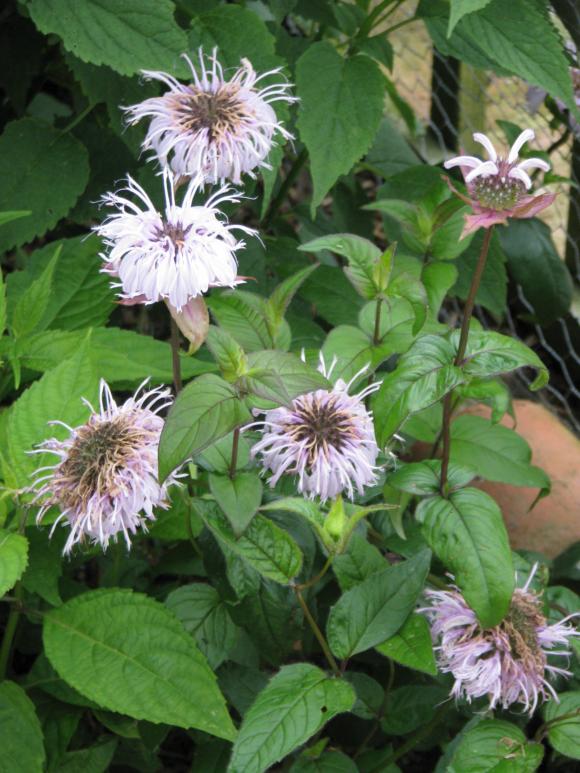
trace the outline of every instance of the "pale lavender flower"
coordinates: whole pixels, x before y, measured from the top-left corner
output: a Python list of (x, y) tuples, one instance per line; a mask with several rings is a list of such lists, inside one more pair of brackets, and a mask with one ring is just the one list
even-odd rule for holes
[(171, 404), (170, 391), (164, 387), (142, 392), (145, 383), (123, 405), (117, 405), (106, 382), (101, 379), (99, 411), (95, 411), (88, 401), (83, 400), (92, 412), (86, 424), (73, 428), (59, 421), (51, 422), (65, 427), (70, 433), (66, 440), (48, 439), (30, 453), (53, 454), (59, 458), (56, 464), (38, 468), (31, 489), (37, 493), (34, 502), (41, 504), (36, 520), (38, 524), (50, 507), (57, 506), (61, 511), (51, 530), (51, 536), (58, 522), (65, 520), (71, 528), (63, 553), (69, 553), (75, 544), (88, 540), (106, 549), (110, 539), (122, 532), (129, 548), (131, 536), (140, 528), (146, 531), (146, 521), (155, 519), (153, 507), (168, 508), (167, 489), (177, 483), (178, 474), (172, 473), (163, 484), (159, 484), (157, 455), (160, 436), (164, 423), (158, 413)]
[(521, 704), (526, 712), (533, 713), (539, 701), (558, 697), (548, 678), (552, 675), (572, 676), (570, 671), (547, 663), (550, 656), (569, 657), (571, 653), (565, 649), (553, 649), (569, 646), (569, 638), (580, 635), (568, 621), (578, 615), (570, 615), (556, 624), (549, 625), (542, 611), (541, 597), (529, 588), (538, 565), (535, 565), (524, 587), (515, 589), (508, 613), (498, 625), (485, 629), (481, 627), (473, 610), (469, 607), (458, 588), (449, 591), (433, 590), (425, 591), (431, 606), (421, 610), (429, 618), (439, 666), (442, 672), (452, 674), (455, 680), (451, 695), (457, 699), (463, 697), (470, 703), (472, 699), (487, 696), (491, 710), (498, 705), (505, 709), (516, 703)]
[(279, 122), (271, 104), (277, 101), (293, 102), (297, 100), (288, 94), (291, 84), (283, 81), (261, 87), (257, 85), (266, 78), (280, 74), (281, 67), (258, 75), (247, 59), (241, 59), (241, 65), (228, 81), (217, 58), (217, 48), (208, 58), (199, 48), (197, 69), (187, 55), (183, 55), (191, 71), (193, 81), (186, 85), (167, 73), (152, 71), (143, 71), (144, 78), (161, 81), (170, 89), (160, 97), (152, 98), (126, 108), (129, 124), (133, 125), (145, 118), (152, 118), (143, 145), (144, 150), (153, 149), (162, 167), (170, 166), (177, 176), (202, 176), (205, 182), (210, 184), (228, 179), (239, 185), (243, 173), (251, 174), (256, 167), (272, 168), (265, 162), (278, 134), (286, 140), (293, 137)]
[[(356, 395), (348, 395), (350, 388), (366, 367), (347, 383), (339, 378), (331, 390), (320, 389), (295, 398), (290, 407), (282, 407), (266, 411), (264, 419), (256, 424), (262, 429), (262, 439), (252, 447), (252, 456), (261, 455), (263, 468), (272, 472), (269, 482), (274, 487), (283, 474), (298, 476), (298, 490), (311, 498), (318, 495), (323, 502), (343, 492), (352, 499), (356, 491), (362, 495), (365, 487), (376, 483), (376, 461), (379, 451), (376, 441), (371, 413), (365, 407), (363, 399), (380, 387), (380, 383), (373, 383)], [(327, 370), (321, 355), (319, 370), (329, 379), (335, 363)]]
[[(105, 240), (106, 253), (100, 254), (105, 262), (102, 271), (120, 279), (114, 286), (121, 289), (120, 298), (127, 303), (151, 303), (165, 299), (178, 313), (190, 301), (214, 286), (234, 287), (238, 283), (237, 272), (236, 251), (246, 246), (231, 233), (236, 229), (252, 236), (256, 231), (239, 225), (230, 225), (218, 206), (224, 202), (238, 203), (240, 199), (226, 187), (216, 192), (202, 205), (193, 205), (193, 199), (199, 187), (199, 180), (192, 180), (187, 187), (180, 205), (176, 203), (174, 176), (167, 169), (163, 175), (165, 202), (164, 213), (158, 212), (144, 189), (128, 175), (126, 188), (117, 193), (107, 193), (102, 202), (118, 210), (92, 229)], [(128, 193), (129, 197), (120, 194)]]
[(534, 169), (540, 169), (545, 172), (549, 171), (550, 165), (541, 158), (531, 158), (518, 162), (519, 152), (525, 143), (535, 138), (533, 129), (525, 129), (516, 139), (505, 158), (498, 155), (489, 137), (482, 133), (473, 133), (473, 139), (484, 147), (488, 155), (488, 160), (483, 160), (477, 157), (461, 155), (447, 160), (444, 164), (446, 169), (460, 166), (470, 197), (463, 196), (447, 181), (452, 191), (472, 207), (473, 213), (465, 216), (466, 225), (461, 237), (467, 235), (481, 227), (488, 228), (494, 225), (506, 223), (508, 218), (531, 218), (553, 203), (556, 194), (546, 193), (535, 195), (526, 194), (533, 184), (528, 171)]

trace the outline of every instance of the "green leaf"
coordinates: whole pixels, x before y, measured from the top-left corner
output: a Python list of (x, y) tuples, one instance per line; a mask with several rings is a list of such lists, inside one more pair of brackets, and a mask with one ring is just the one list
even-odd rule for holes
[(389, 118), (383, 117), (373, 144), (368, 152), (363, 164), (384, 177), (388, 177), (416, 164), (418, 159), (408, 142), (399, 132)]
[(381, 722), (381, 729), (389, 735), (405, 735), (428, 724), (433, 718), (439, 705), (445, 702), (448, 698), (448, 690), (440, 685), (408, 684), (388, 692), (384, 716)]
[[(544, 89), (553, 97), (562, 99), (571, 109), (575, 109), (569, 72), (569, 66), (560, 37), (550, 20), (547, 9), (544, 4), (529, 2), (525, 0), (493, 0), (478, 12), (466, 15), (457, 24), (451, 37), (447, 39), (449, 4), (433, 0), (422, 0), (417, 11), (418, 15), (423, 17), (438, 49), (445, 55), (454, 56), (480, 69), (493, 69), (500, 74), (510, 73)], [(537, 40), (542, 40), (542, 49), (538, 51)]]
[(447, 35), (450, 36), (458, 22), (466, 15), (480, 10), (490, 3), (492, 0), (450, 0), (451, 4), (450, 8), (449, 27), (448, 25)]
[[(559, 703), (552, 701), (548, 702), (544, 709), (544, 718), (548, 724), (548, 739), (553, 748), (561, 754), (570, 758), (580, 760), (580, 690), (559, 693)], [(555, 721), (564, 715), (570, 715), (565, 719)]]
[(400, 297), (406, 299), (412, 307), (415, 316), (415, 320), (412, 329), (412, 335), (416, 336), (423, 327), (426, 319), (428, 302), (426, 290), (422, 282), (409, 274), (404, 273), (397, 276), (390, 284), (387, 291), (389, 296)]
[(234, 388), (224, 380), (212, 374), (205, 374), (187, 385), (178, 395), (168, 414), (161, 436), (159, 448), (159, 474), (162, 481), (175, 469), (187, 460), (196, 456), (207, 447), (236, 427), (250, 421), (251, 413), (239, 398)]
[(32, 702), (21, 687), (12, 681), (3, 681), (0, 685), (0, 747), (2, 751), (2, 758), (0, 762), (1, 773), (41, 773), (44, 769), (45, 755), (42, 730)]
[(195, 583), (179, 587), (168, 595), (165, 604), (176, 616), (182, 623), (186, 631), (193, 635), (200, 649), (206, 657), (211, 668), (215, 670), (228, 658), (237, 640), (239, 630), (232, 621), (226, 606), (215, 589), (210, 584)]
[[(422, 462), (406, 463), (388, 476), (388, 483), (395, 488), (419, 496), (431, 495), (440, 492), (440, 474), (441, 462), (437, 460), (427, 460)], [(450, 490), (467, 485), (476, 475), (478, 471), (473, 467), (461, 467), (457, 465), (450, 464), (448, 469), (447, 482)]]
[(25, 570), (28, 562), (28, 540), (23, 536), (0, 528), (0, 598), (9, 590), (10, 590), (21, 577)]
[(201, 45), (207, 52), (211, 51), (213, 47), (218, 46), (221, 62), (228, 67), (238, 67), (243, 56), (248, 58), (257, 69), (269, 69), (282, 63), (280, 59), (274, 56), (275, 46), (275, 39), (262, 19), (254, 12), (248, 9), (233, 5), (219, 7), (198, 14), (193, 19), (189, 39), (189, 46), (183, 50), (195, 51)]
[(326, 534), (324, 529), (325, 523), (325, 518), (316, 503), (307, 499), (296, 497), (285, 497), (263, 505), (260, 509), (263, 511), (280, 511), (293, 513), (303, 518), (312, 526), (323, 542)]
[(232, 478), (226, 475), (210, 474), (209, 479), (210, 490), (230, 523), (236, 537), (240, 537), (245, 531), (261, 504), (263, 486), (257, 472), (249, 471), (247, 472), (239, 472)]
[(535, 319), (542, 325), (549, 325), (568, 311), (572, 302), (573, 286), (572, 279), (564, 261), (560, 257), (552, 240), (550, 228), (537, 218), (522, 220), (511, 219), (507, 227), (499, 229), (499, 236), (502, 248), (507, 257), (509, 272), (521, 287), (527, 301), (532, 305)]
[(237, 290), (233, 292), (223, 292), (219, 294), (213, 294), (207, 298), (207, 304), (218, 324), (226, 330), (242, 347), (246, 351), (255, 351), (272, 348), (274, 343), (266, 321), (265, 299), (248, 292)]
[(329, 381), (319, 372), (303, 361), (294, 354), (272, 350), (266, 350), (249, 354), (247, 360), (249, 370), (244, 380), (250, 392), (269, 401), (273, 401), (278, 404), (287, 404), (295, 397), (301, 394), (330, 387)]
[(371, 337), (365, 332), (357, 327), (346, 325), (341, 325), (331, 330), (322, 347), (322, 353), (327, 363), (331, 363), (336, 356), (337, 362), (332, 374), (333, 379), (340, 378), (348, 382), (364, 368), (368, 368), (363, 375), (369, 376), (392, 352), (391, 347), (387, 344), (374, 345)]
[(526, 440), (513, 430), (498, 424), (492, 424), (488, 419), (479, 416), (461, 415), (453, 421), (451, 427), (451, 460), (458, 464), (474, 468), (480, 476), (488, 480), (520, 486), (541, 488), (542, 495), (547, 495), (551, 487), (550, 478), (543, 470), (530, 464), (531, 450)]
[[(104, 378), (110, 385), (140, 382), (149, 377), (153, 382), (164, 383), (172, 380), (172, 357), (170, 344), (132, 331), (114, 327), (94, 328), (91, 333), (90, 358), (99, 377)], [(54, 367), (64, 360), (73, 356), (86, 337), (86, 331), (51, 331), (36, 334), (19, 342), (16, 350), (22, 365), (33, 370), (44, 371)], [(182, 377), (187, 380), (214, 368), (212, 363), (185, 356), (181, 358)]]
[(376, 646), (377, 651), (394, 661), (409, 668), (435, 676), (438, 673), (434, 655), (430, 627), (425, 617), (419, 614), (411, 614), (397, 633), (382, 643)]
[(29, 257), (25, 270), (11, 273), (7, 279), (9, 311), (18, 304), (33, 282), (38, 281), (47, 270), (56, 250), (61, 250), (56, 263), (50, 296), (39, 324), (39, 329), (79, 330), (87, 327), (104, 325), (114, 307), (114, 294), (110, 287), (110, 278), (100, 272), (103, 262), (99, 254), (101, 243), (96, 236), (91, 235), (59, 240), (48, 244), (34, 251)]
[(342, 591), (346, 591), (362, 582), (371, 575), (384, 570), (387, 565), (385, 559), (377, 548), (369, 543), (365, 537), (355, 533), (349, 541), (346, 551), (336, 556), (333, 561), (332, 567)]
[(234, 381), (245, 373), (247, 369), (247, 358), (242, 348), (233, 337), (224, 329), (210, 325), (206, 339), (206, 343), (218, 365), (223, 376), (228, 381)]
[(406, 353), (402, 355), (395, 370), (384, 378), (381, 388), (375, 396), (373, 402), (373, 410), (375, 418), (375, 429), (380, 445), (384, 445), (410, 416), (441, 400), (448, 392), (465, 381), (465, 375), (460, 368), (454, 365), (455, 347), (446, 339), (431, 334), (418, 339)]
[(8, 123), (0, 139), (0, 210), (26, 208), (33, 216), (13, 221), (0, 229), (0, 253), (28, 242), (50, 230), (69, 212), (85, 188), (89, 178), (88, 154), (83, 145), (72, 135), (63, 133), (36, 119), (25, 118)]
[(52, 291), (55, 268), (62, 248), (56, 247), (53, 256), (42, 273), (38, 278), (32, 281), (15, 305), (11, 321), (12, 332), (15, 337), (22, 337), (34, 331), (38, 326), (46, 310)]
[(374, 276), (374, 268), (381, 256), (381, 251), (370, 241), (362, 237), (351, 234), (332, 234), (327, 236), (319, 237), (300, 246), (299, 250), (309, 252), (316, 252), (328, 250), (348, 258), (349, 264), (344, 270), (351, 283), (361, 296), (370, 300), (376, 298), (378, 291)]
[(460, 736), (459, 742), (453, 752), (446, 768), (447, 773), (533, 773), (541, 763), (544, 751), (542, 744), (528, 742), (522, 730), (514, 724), (501, 720), (483, 720)]
[(53, 33), (61, 38), (66, 49), (83, 61), (97, 65), (106, 64), (123, 75), (132, 75), (144, 69), (174, 72), (181, 53), (189, 50), (185, 32), (179, 28), (173, 17), (174, 5), (167, 0), (84, 0), (80, 4), (72, 0), (29, 0), (27, 7), (34, 22), (40, 31), (47, 35)]
[(258, 514), (252, 520), (241, 536), (237, 537), (227, 519), (213, 503), (207, 503), (203, 508), (198, 500), (194, 505), (208, 527), (221, 544), (245, 561), (263, 576), (281, 584), (287, 584), (300, 572), (302, 565), (302, 554), (298, 546), (288, 533), (274, 524), (270, 519)]
[(327, 640), (332, 651), (338, 658), (346, 658), (375, 646), (396, 633), (401, 627), (412, 610), (423, 587), (429, 569), (431, 553), (425, 549), (409, 560), (369, 576), (366, 580), (347, 591), (331, 609), (327, 623)]
[(278, 334), (279, 329), (287, 309), (295, 295), (305, 280), (317, 269), (319, 264), (312, 264), (300, 270), (286, 279), (276, 287), (266, 303), (266, 314), (272, 338), (275, 339)]
[(312, 277), (306, 282), (300, 291), (300, 296), (314, 305), (316, 315), (321, 317), (332, 325), (349, 324), (356, 325), (359, 309), (363, 305), (363, 301), (349, 282), (343, 272), (336, 267), (321, 265)]
[(244, 718), (237, 738), (234, 745), (228, 773), (262, 773), (306, 741), (336, 715), (351, 710), (355, 700), (354, 689), (345, 681), (327, 676), (324, 672), (312, 665), (298, 663), (283, 667), (260, 694)]
[(438, 496), (422, 501), (417, 508), (416, 517), (422, 524), (422, 532), (429, 545), (453, 575), (467, 602), (476, 614), (483, 627), (491, 627), (500, 622), (508, 611), (514, 587), (514, 573), (508, 537), (500, 509), (490, 496), (475, 488), (465, 488), (451, 494), (448, 499)]
[(353, 164), (360, 159), (369, 148), (377, 131), (383, 110), (384, 81), (378, 65), (368, 57), (359, 55), (346, 59), (339, 55), (334, 47), (329, 42), (318, 42), (311, 45), (298, 61), (296, 68), (296, 90), (300, 100), (298, 127), (301, 138), (309, 151), (314, 188), (311, 208), (312, 214), (340, 175), (349, 172)]
[(63, 544), (57, 533), (51, 539), (47, 530), (40, 530), (35, 526), (27, 530), (27, 538), (29, 545), (29, 563), (22, 579), (23, 586), (30, 593), (36, 593), (43, 599), (53, 606), (59, 606), (62, 602), (59, 591), (59, 582), (62, 572), (62, 548)]
[(59, 760), (58, 767), (59, 773), (104, 773), (110, 769), (110, 765), (117, 746), (117, 739), (108, 737), (110, 738), (90, 747), (65, 753)]
[(54, 668), (67, 683), (103, 707), (141, 720), (198, 729), (227, 740), (235, 738), (235, 731), (213, 674), (192, 639), (179, 622), (163, 605), (144, 595), (121, 589), (107, 589), (88, 592), (74, 598), (45, 616), (43, 637), (46, 654)]
[(29, 387), (9, 409), (6, 420), (7, 447), (2, 451), (5, 479), (11, 481), (18, 488), (30, 486), (30, 475), (35, 469), (54, 462), (54, 456), (50, 454), (28, 455), (28, 451), (44, 440), (51, 437), (67, 437), (69, 433), (62, 428), (49, 425), (49, 421), (61, 421), (73, 427), (83, 423), (88, 418), (89, 410), (80, 399), (84, 397), (95, 405), (98, 397), (98, 380), (88, 353), (90, 344), (84, 343), (73, 357), (63, 362)]
[[(462, 365), (466, 374), (471, 377), (488, 377), (510, 372), (520, 367), (532, 367), (538, 371), (537, 377), (530, 385), (530, 390), (538, 390), (548, 382), (549, 374), (547, 368), (535, 352), (517, 339), (491, 331), (473, 331), (469, 337), (464, 361)], [(450, 338), (452, 342), (456, 347), (459, 342), (459, 332), (455, 331)]]
[(1, 226), (14, 220), (19, 219), (23, 217), (29, 216), (32, 214), (30, 210), (26, 211), (16, 211), (0, 212), (0, 226)]

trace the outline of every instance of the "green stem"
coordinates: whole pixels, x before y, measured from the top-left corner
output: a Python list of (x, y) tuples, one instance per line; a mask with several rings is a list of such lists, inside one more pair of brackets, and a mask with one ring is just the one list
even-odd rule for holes
[(62, 129), (62, 134), (66, 134), (76, 127), (93, 110), (97, 103), (90, 104), (70, 122), (67, 126)]
[(232, 480), (236, 475), (238, 454), (240, 433), (240, 427), (236, 427), (233, 432), (233, 436), (231, 458), (230, 463), (229, 476)]
[(534, 740), (539, 743), (542, 741), (549, 729), (555, 725), (566, 722), (571, 719), (578, 719), (580, 715), (580, 708), (564, 714), (542, 724), (534, 736)]
[(380, 341), (381, 336), (380, 335), (381, 312), (382, 308), (382, 298), (378, 297), (376, 301), (375, 317), (373, 339), (373, 344), (377, 346)]
[(174, 387), (176, 396), (178, 395), (182, 388), (181, 366), (180, 357), (180, 333), (177, 325), (172, 316), (170, 317), (171, 333), (172, 365)]
[(301, 584), (297, 584), (296, 587), (301, 591), (309, 588), (313, 586), (319, 582), (324, 576), (332, 565), (333, 556), (329, 556), (323, 567), (321, 571), (307, 582)]
[(327, 643), (325, 638), (313, 617), (302, 594), (300, 589), (298, 586), (294, 586), (294, 592), (306, 618), (315, 636), (323, 651), (329, 665), (335, 676), (341, 677), (341, 672), (335, 659)]
[[(457, 352), (454, 361), (454, 366), (462, 366), (467, 345), (469, 333), (470, 323), (478, 290), (484, 271), (490, 244), (493, 233), (493, 226), (486, 229), (479, 256), (464, 309), (463, 318)], [(446, 496), (447, 477), (449, 464), (451, 442), (450, 437), (450, 429), (452, 410), (453, 389), (446, 394), (443, 405), (443, 426), (442, 430), (443, 448), (440, 489), (442, 496)]]
[(308, 155), (307, 149), (303, 148), (296, 158), (277, 194), (272, 201), (262, 222), (262, 227), (264, 230), (268, 228), (287, 196), (290, 189), (307, 159)]
[(22, 587), (20, 582), (14, 587), (15, 602), (11, 607), (8, 617), (0, 651), (0, 682), (6, 678), (6, 674), (11, 655), (12, 646), (17, 628), (21, 612)]
[(419, 20), (419, 16), (415, 15), (398, 23), (389, 28), (382, 33), (387, 36), (396, 30), (413, 22)]

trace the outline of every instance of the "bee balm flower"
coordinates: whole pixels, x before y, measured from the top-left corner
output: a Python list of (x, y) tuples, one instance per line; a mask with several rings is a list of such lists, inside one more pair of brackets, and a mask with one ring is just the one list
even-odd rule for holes
[[(317, 495), (324, 501), (344, 491), (352, 499), (356, 490), (361, 495), (365, 487), (376, 483), (376, 461), (379, 451), (376, 441), (371, 413), (367, 411), (363, 402), (365, 397), (380, 388), (380, 382), (367, 387), (357, 395), (350, 396), (347, 391), (360, 375), (360, 371), (348, 384), (339, 379), (331, 390), (320, 389), (295, 398), (289, 408), (282, 407), (266, 411), (263, 422), (258, 423), (262, 428), (262, 439), (252, 447), (252, 456), (261, 455), (263, 467), (272, 472), (269, 482), (273, 487), (283, 474), (297, 475), (299, 491), (312, 498)], [(329, 378), (333, 366), (327, 371), (321, 356), (320, 371)]]
[[(200, 182), (192, 179), (185, 191), (181, 203), (176, 203), (174, 177), (167, 170), (164, 174), (165, 211), (159, 213), (143, 188), (128, 175), (126, 189), (117, 193), (108, 193), (102, 202), (118, 209), (93, 230), (103, 238), (107, 252), (101, 255), (105, 262), (103, 271), (119, 278), (119, 283), (113, 286), (121, 288), (122, 301), (150, 303), (165, 299), (178, 313), (192, 299), (206, 292), (211, 286), (225, 286), (234, 287), (237, 283), (237, 265), (235, 253), (246, 245), (237, 239), (231, 231), (238, 230), (253, 235), (255, 231), (240, 225), (229, 225), (217, 206), (226, 201), (238, 203), (240, 199), (222, 187), (202, 205), (193, 206), (193, 199)], [(140, 206), (131, 199), (120, 193), (126, 192), (139, 201)]]
[(260, 88), (257, 84), (264, 79), (279, 73), (280, 67), (258, 76), (248, 59), (242, 59), (239, 67), (228, 81), (217, 58), (217, 48), (207, 60), (200, 48), (198, 70), (186, 54), (184, 57), (192, 73), (192, 81), (185, 86), (169, 74), (153, 71), (143, 71), (145, 78), (161, 81), (170, 89), (160, 97), (148, 99), (138, 104), (125, 108), (129, 124), (135, 124), (144, 118), (152, 118), (143, 145), (144, 150), (153, 149), (163, 168), (169, 164), (177, 176), (201, 176), (209, 184), (228, 179), (239, 185), (243, 173), (251, 173), (259, 166), (270, 168), (265, 160), (273, 146), (276, 133), (288, 140), (292, 137), (277, 119), (271, 104), (277, 101), (292, 102), (296, 100), (287, 93), (292, 84), (280, 82)]
[(491, 628), (482, 629), (475, 615), (457, 588), (450, 591), (428, 590), (427, 594), (432, 606), (422, 610), (431, 621), (433, 638), (440, 643), (436, 648), (440, 670), (453, 674), (455, 682), (451, 695), (456, 698), (465, 697), (469, 703), (474, 698), (488, 696), (491, 710), (499, 705), (505, 709), (519, 702), (527, 712), (533, 713), (539, 700), (558, 699), (548, 679), (551, 674), (572, 675), (566, 670), (547, 663), (550, 656), (569, 656), (570, 652), (552, 648), (568, 646), (570, 637), (580, 635), (567, 621), (576, 615), (570, 616), (550, 626), (542, 612), (541, 598), (528, 588), (538, 565), (536, 565), (523, 588), (515, 589), (507, 616), (499, 624)]
[(461, 167), (470, 197), (463, 196), (447, 181), (454, 193), (471, 205), (474, 214), (466, 215), (466, 223), (462, 237), (467, 235), (481, 227), (488, 228), (496, 224), (506, 223), (508, 217), (521, 218), (531, 218), (554, 202), (555, 194), (547, 193), (536, 195), (530, 195), (526, 192), (532, 187), (532, 181), (527, 171), (534, 169), (540, 169), (545, 172), (549, 171), (550, 165), (541, 158), (531, 158), (518, 162), (518, 154), (524, 144), (536, 137), (532, 129), (526, 129), (518, 137), (510, 149), (506, 158), (499, 157), (490, 139), (483, 133), (474, 133), (472, 138), (486, 149), (489, 158), (485, 161), (473, 156), (457, 156), (445, 162), (445, 168)]
[(154, 520), (153, 507), (167, 508), (167, 489), (178, 481), (174, 473), (161, 485), (158, 480), (157, 452), (164, 421), (157, 413), (171, 404), (170, 391), (162, 387), (141, 393), (141, 388), (122, 405), (117, 405), (107, 384), (102, 379), (100, 387), (100, 410), (96, 411), (86, 402), (92, 413), (86, 424), (73, 428), (64, 425), (70, 434), (65, 440), (51, 439), (44, 441), (33, 453), (51, 453), (59, 458), (55, 465), (38, 468), (32, 488), (36, 490), (35, 502), (42, 503), (37, 518), (39, 523), (50, 506), (58, 506), (61, 511), (50, 533), (63, 518), (71, 528), (64, 550), (68, 554), (75, 544), (88, 540), (106, 549), (110, 540), (121, 532), (130, 548), (130, 536), (140, 527), (146, 530), (146, 520)]

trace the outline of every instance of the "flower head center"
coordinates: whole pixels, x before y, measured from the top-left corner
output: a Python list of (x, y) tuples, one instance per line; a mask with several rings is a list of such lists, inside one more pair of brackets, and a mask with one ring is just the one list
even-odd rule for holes
[(165, 241), (171, 243), (176, 251), (184, 246), (189, 233), (191, 229), (191, 225), (185, 226), (180, 222), (171, 223), (169, 222), (163, 222), (162, 226), (158, 228), (155, 235), (158, 241)]
[(483, 207), (495, 210), (504, 210), (513, 208), (526, 192), (526, 187), (522, 181), (509, 176), (511, 165), (503, 159), (497, 159), (498, 173), (479, 177), (473, 182), (475, 197)]
[(134, 451), (150, 438), (150, 432), (143, 428), (136, 427), (129, 416), (118, 416), (110, 420), (91, 421), (79, 429), (67, 456), (59, 468), (58, 473), (64, 505), (69, 508), (84, 505), (95, 495), (114, 494), (115, 478), (118, 472), (123, 468)]
[(215, 93), (203, 91), (192, 85), (187, 94), (182, 95), (180, 101), (180, 122), (184, 128), (193, 133), (206, 129), (209, 142), (222, 140), (227, 133), (235, 133), (241, 124), (247, 116), (247, 110), (244, 104), (237, 96), (238, 87), (231, 84), (224, 84)]
[(285, 429), (296, 442), (306, 442), (306, 447), (308, 454), (308, 465), (312, 465), (319, 454), (323, 453), (328, 457), (328, 447), (331, 446), (338, 451), (342, 449), (347, 440), (355, 435), (355, 428), (350, 413), (338, 404), (335, 395), (327, 398), (316, 398), (311, 401), (296, 399), (294, 406), (294, 421), (288, 424)]
[(538, 640), (537, 631), (539, 627), (546, 625), (546, 621), (541, 611), (541, 603), (538, 597), (530, 593), (517, 589), (514, 593), (508, 614), (501, 624), (508, 638), (512, 652), (520, 661), (535, 669), (539, 674), (543, 674), (545, 665), (545, 656)]

